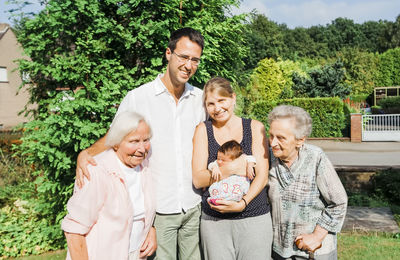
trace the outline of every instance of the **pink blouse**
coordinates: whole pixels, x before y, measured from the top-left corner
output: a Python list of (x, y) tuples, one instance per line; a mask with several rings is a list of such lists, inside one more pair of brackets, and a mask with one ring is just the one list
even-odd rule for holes
[[(88, 166), (91, 178), (90, 182), (85, 179), (85, 185), (81, 190), (75, 183), (74, 193), (67, 203), (67, 207), (68, 213), (63, 220), (61, 226), (64, 231), (71, 233), (86, 235), (86, 240), (88, 251), (89, 259), (101, 260), (102, 259), (128, 259), (129, 249), (129, 242), (132, 226), (134, 207), (134, 203), (131, 202), (125, 179), (124, 174), (118, 163), (118, 157), (111, 148), (94, 157), (98, 166)], [(152, 187), (151, 175), (146, 166), (147, 162), (143, 162), (141, 166), (142, 170), (141, 174), (142, 188), (144, 194), (145, 214), (145, 231), (142, 240), (143, 243), (153, 223), (155, 212), (155, 204), (154, 193)], [(68, 251), (67, 259), (71, 259)]]

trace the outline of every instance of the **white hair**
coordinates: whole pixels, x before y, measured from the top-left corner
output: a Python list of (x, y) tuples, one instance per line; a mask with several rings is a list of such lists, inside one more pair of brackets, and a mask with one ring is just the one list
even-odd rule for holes
[(143, 116), (135, 112), (125, 111), (118, 114), (114, 119), (106, 136), (105, 146), (112, 147), (119, 144), (123, 139), (127, 135), (131, 132), (136, 130), (138, 126), (141, 121), (146, 123), (149, 127), (150, 131), (150, 137), (152, 133), (150, 126), (147, 122)]
[(308, 137), (311, 133), (312, 129), (312, 120), (308, 112), (301, 108), (296, 106), (286, 105), (281, 105), (276, 107), (269, 113), (268, 118), (268, 122), (270, 126), (274, 120), (281, 119), (286, 119), (284, 118), (294, 119), (295, 125), (294, 129), (291, 129), (297, 140), (304, 137)]

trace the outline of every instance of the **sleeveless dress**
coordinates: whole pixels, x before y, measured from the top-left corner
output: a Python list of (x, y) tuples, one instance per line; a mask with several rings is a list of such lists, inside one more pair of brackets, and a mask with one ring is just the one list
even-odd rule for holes
[[(203, 251), (204, 260), (261, 260), (270, 259), (271, 255), (272, 241), (272, 225), (270, 213), (270, 207), (267, 198), (266, 189), (263, 189), (248, 205), (242, 212), (234, 213), (227, 213), (223, 214), (211, 209), (207, 202), (209, 195), (208, 189), (203, 193), (202, 200), (202, 214), (200, 224), (200, 239)], [(240, 144), (247, 155), (252, 155), (252, 142), (251, 119), (242, 119), (243, 138)], [(209, 163), (217, 159), (217, 151), (220, 146), (216, 141), (214, 135), (211, 121), (205, 121), (208, 137)]]
[[(207, 198), (211, 196), (210, 195), (208, 189), (202, 194), (202, 212), (208, 215), (216, 218), (225, 219), (239, 219), (258, 216), (266, 214), (270, 211), (266, 189), (263, 189), (248, 205), (242, 212), (234, 213), (220, 213), (216, 211), (212, 210), (207, 202)], [(220, 146), (215, 139), (211, 120), (204, 121), (206, 127), (208, 139), (208, 151), (209, 155), (207, 164), (211, 163), (217, 159), (217, 152)], [(240, 143), (245, 154), (252, 155), (252, 140), (251, 123), (251, 119), (242, 118), (243, 136), (242, 140)]]

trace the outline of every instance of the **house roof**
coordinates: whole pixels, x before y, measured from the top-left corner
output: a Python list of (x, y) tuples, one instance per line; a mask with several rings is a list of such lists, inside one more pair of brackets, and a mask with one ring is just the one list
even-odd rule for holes
[(0, 23), (0, 41), (2, 38), (7, 32), (10, 27), (11, 26), (5, 23)]

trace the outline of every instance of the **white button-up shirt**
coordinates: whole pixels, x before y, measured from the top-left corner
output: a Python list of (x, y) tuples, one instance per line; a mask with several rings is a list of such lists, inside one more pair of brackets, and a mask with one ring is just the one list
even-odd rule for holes
[(199, 123), (205, 120), (205, 112), (202, 99), (202, 90), (198, 89), (187, 83), (185, 85), (185, 89), (177, 104), (161, 80), (162, 75), (159, 75), (155, 80), (130, 91), (124, 98), (119, 107), (117, 114), (123, 111), (134, 111), (144, 116), (150, 125), (153, 133), (151, 141), (151, 152), (149, 158), (149, 168), (152, 172), (156, 189), (156, 212), (164, 214), (180, 213), (194, 207), (201, 201), (200, 192), (193, 187), (192, 180), (192, 170), (191, 166), (192, 154), (192, 140), (195, 128)]

